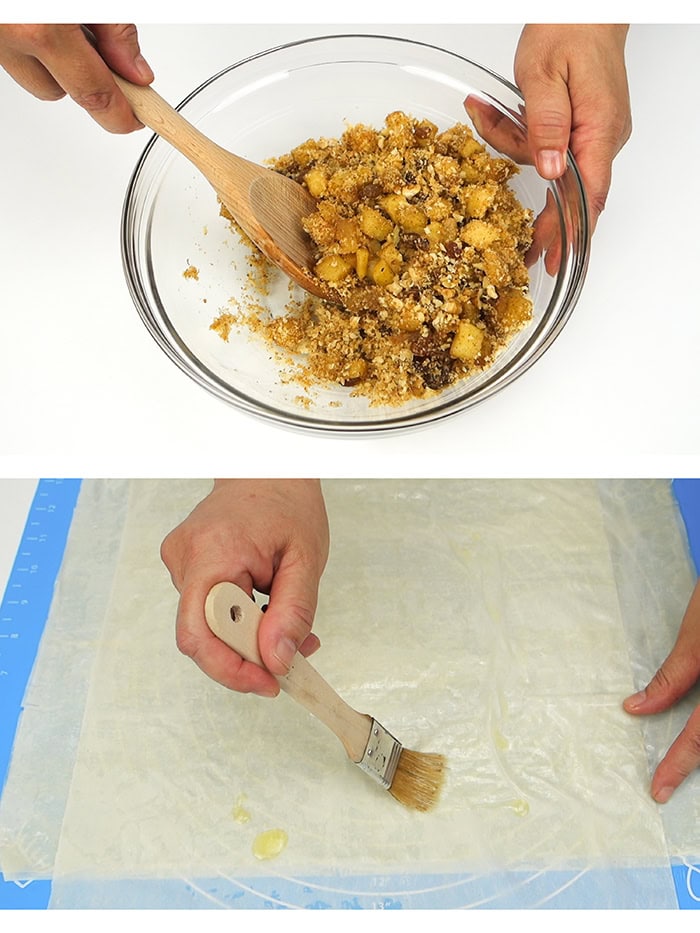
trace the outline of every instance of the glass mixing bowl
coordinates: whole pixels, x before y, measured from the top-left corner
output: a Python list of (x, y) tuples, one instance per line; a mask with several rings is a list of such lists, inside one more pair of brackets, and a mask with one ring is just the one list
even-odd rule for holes
[[(553, 342), (569, 318), (582, 287), (589, 255), (589, 226), (584, 190), (571, 155), (563, 178), (545, 182), (527, 162), (522, 96), (510, 82), (453, 52), (406, 39), (368, 35), (336, 35), (295, 42), (255, 55), (217, 74), (191, 93), (178, 109), (191, 122), (226, 149), (260, 163), (290, 150), (308, 138), (339, 137), (348, 122), (382, 126), (386, 115), (396, 109), (434, 122), (442, 130), (457, 122), (469, 123), (492, 154), (504, 154), (522, 164), (510, 183), (523, 205), (533, 211), (549, 250), (534, 258), (530, 268), (533, 320), (498, 357), (489, 370), (448, 387), (433, 397), (413, 400), (399, 407), (374, 406), (345, 387), (315, 387), (307, 392), (288, 376), (271, 348), (251, 332), (234, 330), (226, 343), (209, 325), (244, 294), (248, 272), (247, 252), (220, 214), (214, 190), (189, 162), (158, 136), (151, 139), (137, 165), (126, 194), (122, 220), (122, 253), (127, 282), (140, 316), (159, 345), (184, 372), (213, 394), (247, 412), (281, 424), (323, 432), (360, 433), (388, 432), (441, 420), (489, 398), (527, 370)], [(272, 314), (281, 312), (290, 292), (281, 282), (263, 301)], [(196, 277), (182, 274), (189, 266), (197, 270)]]

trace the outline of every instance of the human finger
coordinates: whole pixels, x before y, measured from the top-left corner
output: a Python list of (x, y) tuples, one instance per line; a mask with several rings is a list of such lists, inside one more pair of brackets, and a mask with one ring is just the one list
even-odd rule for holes
[(525, 256), (525, 262), (528, 268), (532, 267), (544, 253), (545, 259), (545, 268), (548, 274), (554, 276), (558, 271), (561, 259), (560, 218), (551, 190), (546, 191), (545, 206), (535, 219), (533, 226), (533, 240)]
[(139, 42), (137, 27), (133, 24), (90, 24), (89, 29), (95, 39), (97, 49), (105, 62), (115, 71), (131, 82), (139, 84), (150, 84), (154, 77), (153, 71), (142, 54)]
[(88, 40), (81, 27), (76, 25), (63, 32), (49, 32), (45, 34), (36, 56), (61, 88), (99, 124), (110, 133), (128, 133), (142, 126), (115, 82), (110, 69), (97, 50)]
[(320, 639), (313, 633), (310, 633), (303, 641), (299, 648), (299, 652), (305, 657), (309, 657), (319, 649), (321, 645)]
[(647, 686), (637, 693), (625, 699), (623, 705), (627, 712), (642, 715), (658, 713), (670, 707), (686, 694), (700, 678), (700, 582), (695, 588), (683, 617), (677, 639), (671, 652)]
[(568, 87), (562, 75), (524, 67), (519, 72), (519, 85), (525, 100), (525, 112), (529, 148), (538, 172), (545, 179), (552, 180), (561, 176), (566, 169), (566, 157), (571, 131), (572, 112)]
[[(266, 697), (275, 697), (279, 692), (279, 686), (275, 678), (267, 671), (258, 665), (245, 660), (213, 634), (206, 623), (204, 608), (206, 597), (212, 584), (204, 579), (199, 579), (189, 585), (185, 583), (182, 589), (176, 619), (176, 644), (181, 652), (192, 659), (204, 673), (229, 689), (245, 693), (254, 693)], [(247, 591), (251, 591), (250, 578), (244, 579), (240, 576), (235, 582)]]
[(318, 579), (305, 562), (299, 560), (282, 563), (273, 580), (268, 607), (261, 622), (258, 635), (258, 642), (261, 656), (267, 668), (276, 675), (286, 675), (297, 652), (305, 645), (305, 654), (317, 649), (318, 644), (311, 632), (317, 601)]
[(623, 705), (628, 713), (642, 715), (654, 714), (665, 710), (673, 705), (690, 690), (700, 675), (697, 661), (683, 653), (683, 649), (675, 648), (645, 688), (624, 700)]
[(696, 768), (700, 767), (700, 706), (698, 706), (691, 715), (685, 727), (673, 743), (664, 758), (658, 766), (653, 777), (651, 790), (653, 798), (659, 803), (666, 803), (678, 787)]
[(464, 102), (464, 107), (471, 120), (478, 135), (487, 143), (503, 154), (519, 164), (532, 164), (532, 158), (529, 151), (526, 134), (519, 123), (509, 113), (505, 113), (490, 103), (475, 95), (469, 94)]
[(576, 161), (586, 194), (589, 210), (589, 218), (592, 235), (606, 203), (612, 180), (612, 166), (613, 160), (619, 148), (615, 142), (604, 136), (599, 136), (582, 145), (577, 134), (573, 135), (571, 143), (572, 152)]
[(48, 101), (56, 101), (66, 96), (66, 93), (45, 67), (35, 57), (4, 51), (0, 64), (16, 83), (39, 100)]

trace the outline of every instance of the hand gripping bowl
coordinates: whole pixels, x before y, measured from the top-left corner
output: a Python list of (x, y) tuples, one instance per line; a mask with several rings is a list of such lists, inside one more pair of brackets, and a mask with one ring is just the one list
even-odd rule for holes
[[(214, 192), (194, 167), (158, 136), (151, 139), (135, 169), (126, 196), (122, 221), (122, 252), (128, 286), (143, 321), (159, 345), (180, 368), (208, 391), (246, 412), (283, 425), (331, 433), (381, 433), (436, 422), (487, 399), (523, 374), (553, 342), (570, 316), (581, 289), (588, 263), (589, 233), (585, 195), (571, 155), (563, 178), (546, 183), (524, 159), (523, 99), (512, 84), (456, 54), (416, 41), (372, 35), (337, 35), (296, 42), (261, 53), (228, 68), (201, 85), (178, 108), (187, 119), (228, 150), (260, 163), (289, 151), (308, 138), (340, 137), (347, 122), (381, 127), (387, 114), (399, 109), (419, 119), (428, 118), (442, 130), (458, 122), (468, 123), (492, 154), (503, 154), (522, 164), (510, 183), (522, 204), (542, 220), (543, 237), (551, 246), (530, 266), (530, 296), (533, 301), (533, 320), (500, 354), (490, 369), (446, 388), (432, 398), (415, 399), (399, 407), (374, 406), (345, 387), (313, 387), (307, 394), (297, 382), (285, 377), (285, 369), (267, 344), (247, 330), (233, 330), (227, 343), (210, 326), (216, 316), (242, 296), (248, 269), (245, 250), (220, 213)], [(286, 283), (280, 282), (264, 300), (271, 313), (279, 313), (290, 296)], [(198, 271), (188, 278), (182, 274), (189, 266)]]

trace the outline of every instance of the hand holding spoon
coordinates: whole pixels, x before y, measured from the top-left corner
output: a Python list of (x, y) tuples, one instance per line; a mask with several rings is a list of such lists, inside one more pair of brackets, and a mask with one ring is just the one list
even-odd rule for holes
[(168, 142), (201, 171), (235, 220), (265, 256), (309, 293), (329, 299), (329, 291), (312, 276), (314, 261), (312, 243), (302, 226), (301, 219), (315, 211), (316, 201), (302, 186), (283, 175), (229, 152), (206, 137), (150, 87), (135, 85), (115, 73), (114, 79), (140, 121)]

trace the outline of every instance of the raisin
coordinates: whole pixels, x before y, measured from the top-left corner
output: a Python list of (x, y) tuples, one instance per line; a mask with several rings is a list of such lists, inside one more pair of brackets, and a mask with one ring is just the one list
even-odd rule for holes
[(414, 127), (414, 136), (416, 140), (425, 141), (430, 139), (434, 134), (434, 128), (428, 124), (422, 123)]
[(383, 193), (383, 189), (381, 185), (375, 182), (366, 182), (358, 187), (357, 194), (359, 199), (365, 201), (372, 201), (378, 199)]
[(452, 382), (452, 372), (453, 362), (448, 350), (441, 347), (432, 336), (425, 337), (421, 336), (414, 341), (412, 347), (414, 368), (427, 387), (433, 389), (440, 389)]
[(437, 390), (445, 387), (451, 382), (452, 376), (452, 361), (448, 354), (443, 352), (434, 356), (419, 358), (414, 358), (414, 367), (426, 386), (431, 389)]

